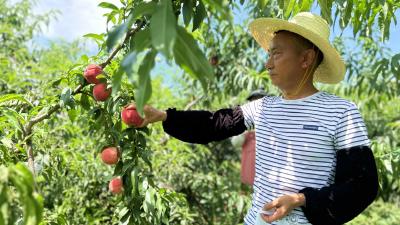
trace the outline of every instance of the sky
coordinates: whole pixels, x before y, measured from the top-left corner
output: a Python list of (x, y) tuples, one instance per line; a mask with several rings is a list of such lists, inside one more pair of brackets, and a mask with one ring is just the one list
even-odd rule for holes
[[(57, 20), (51, 22), (48, 29), (44, 30), (44, 36), (50, 39), (63, 38), (68, 41), (71, 41), (82, 36), (87, 33), (99, 33), (105, 31), (105, 19), (101, 16), (109, 10), (101, 8), (96, 5), (103, 1), (97, 0), (39, 0), (34, 8), (35, 15), (47, 12), (51, 10), (57, 10), (61, 13), (57, 15)], [(119, 1), (113, 0), (106, 0), (109, 2), (113, 2), (118, 5)]]
[[(106, 31), (106, 20), (102, 15), (107, 12), (109, 12), (109, 10), (99, 7), (98, 4), (104, 1), (111, 2), (118, 6), (122, 6), (119, 0), (37, 0), (37, 2), (33, 9), (34, 14), (42, 14), (50, 11), (51, 10), (56, 10), (57, 12), (56, 20), (52, 20), (47, 28), (45, 28), (40, 36), (35, 37), (35, 42), (41, 46), (46, 46), (49, 41), (61, 39), (70, 42), (78, 39), (82, 39), (84, 34), (93, 33), (101, 33)], [(87, 46), (90, 53), (94, 55), (97, 50), (97, 45), (93, 42), (88, 42)]]
[[(87, 33), (99, 33), (104, 32), (106, 27), (105, 24), (106, 20), (102, 15), (110, 10), (98, 7), (98, 4), (105, 0), (37, 0), (37, 4), (34, 8), (35, 13), (39, 14), (53, 10), (58, 10), (59, 12), (56, 20), (51, 21), (48, 28), (44, 30), (42, 35), (36, 37), (35, 41), (40, 45), (46, 45), (49, 40), (53, 40), (62, 39), (68, 41), (72, 41), (80, 38)], [(400, 26), (398, 23), (396, 27), (393, 23), (390, 30), (392, 31), (390, 40), (387, 42), (387, 46), (395, 52), (400, 52)], [(87, 46), (92, 54), (96, 51), (96, 45), (92, 43)], [(340, 35), (341, 31), (337, 26), (331, 30), (333, 35)], [(106, 1), (111, 2), (118, 6), (122, 6), (119, 0), (108, 0)], [(344, 32), (344, 36), (351, 36), (351, 29), (347, 28)], [(240, 16), (235, 18), (235, 22), (240, 23), (241, 14)], [(397, 13), (397, 18), (400, 18), (400, 10)]]

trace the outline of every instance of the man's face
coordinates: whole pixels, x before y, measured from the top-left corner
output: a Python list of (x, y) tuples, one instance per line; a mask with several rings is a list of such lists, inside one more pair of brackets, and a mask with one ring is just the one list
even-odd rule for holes
[(302, 55), (300, 49), (301, 49), (293, 36), (289, 33), (284, 32), (280, 32), (275, 35), (270, 44), (269, 52), (269, 56), (267, 61), (265, 65), (269, 72), (272, 83), (273, 84), (282, 90), (286, 90), (297, 87), (298, 83), (300, 83), (304, 73), (304, 69), (301, 67), (302, 63)]

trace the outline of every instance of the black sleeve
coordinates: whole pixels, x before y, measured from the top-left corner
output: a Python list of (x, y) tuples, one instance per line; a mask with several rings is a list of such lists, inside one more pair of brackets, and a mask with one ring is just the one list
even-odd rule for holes
[(315, 225), (331, 225), (342, 224), (351, 220), (359, 214), (373, 202), (377, 195), (379, 186), (378, 179), (377, 170), (374, 157), (370, 148), (366, 146), (358, 146), (345, 149), (342, 149), (337, 152), (337, 159), (335, 181), (333, 185), (319, 189), (309, 188), (303, 189), (299, 192), (304, 194), (306, 199), (306, 205), (302, 208), (308, 220)]
[(203, 111), (179, 111), (175, 109), (167, 109), (167, 118), (163, 123), (164, 131), (170, 135), (178, 139), (186, 142), (204, 144), (214, 141), (218, 141), (240, 134), (246, 130), (243, 113), (239, 105), (237, 107), (226, 109), (221, 109), (215, 112)]

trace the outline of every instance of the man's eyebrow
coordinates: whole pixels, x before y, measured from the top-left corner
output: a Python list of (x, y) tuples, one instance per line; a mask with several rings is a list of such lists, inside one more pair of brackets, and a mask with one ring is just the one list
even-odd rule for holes
[(274, 47), (270, 50), (273, 51), (274, 51), (278, 49), (278, 47)]
[(269, 49), (268, 48), (268, 52), (272, 52), (276, 50), (279, 50), (280, 48), (280, 46), (275, 46), (273, 47)]

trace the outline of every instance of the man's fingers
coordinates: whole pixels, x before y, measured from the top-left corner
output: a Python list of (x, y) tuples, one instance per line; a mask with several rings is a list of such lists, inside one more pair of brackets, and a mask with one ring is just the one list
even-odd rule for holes
[(153, 116), (156, 112), (156, 109), (148, 105), (145, 105), (143, 110), (145, 115), (145, 117), (149, 117)]
[(273, 201), (271, 202), (270, 202), (264, 205), (263, 210), (265, 211), (269, 211), (273, 209), (277, 206), (277, 201)]
[(143, 122), (139, 125), (139, 129), (140, 128), (147, 126), (149, 124), (149, 120), (146, 118), (144, 118)]
[(261, 214), (262, 219), (267, 222), (270, 223), (274, 221), (278, 220), (284, 217), (285, 215), (284, 209), (283, 211), (282, 208), (278, 208), (278, 209), (274, 211), (272, 215), (269, 215)]

